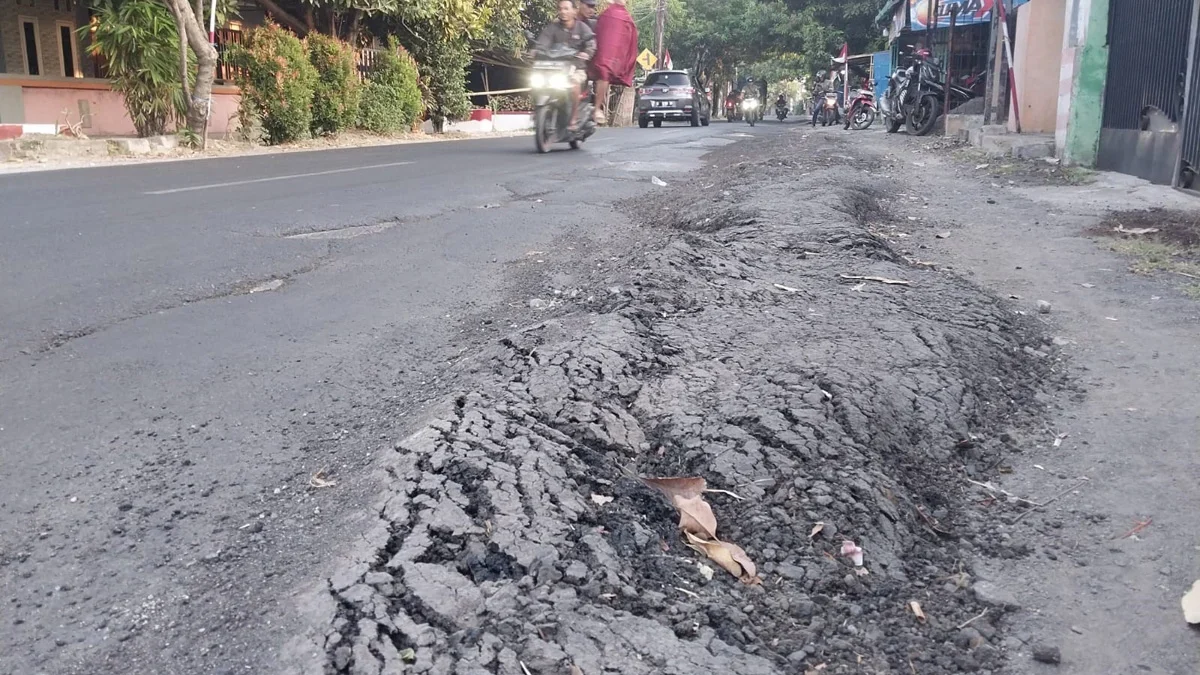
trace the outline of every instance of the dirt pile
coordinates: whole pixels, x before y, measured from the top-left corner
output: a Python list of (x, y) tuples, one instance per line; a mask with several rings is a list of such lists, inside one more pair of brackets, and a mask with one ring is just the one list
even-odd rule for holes
[[(1001, 591), (972, 579), (970, 560), (980, 553), (1023, 556), (1022, 546), (969, 514), (967, 476), (986, 476), (1004, 454), (1003, 434), (1036, 408), (1049, 347), (1013, 309), (958, 278), (910, 264), (869, 231), (888, 214), (880, 199), (888, 187), (865, 166), (837, 160), (838, 147), (786, 133), (766, 143), (738, 144), (716, 154), (714, 167), (688, 177), (691, 186), (664, 188), (647, 219), (679, 231), (616, 300), (515, 334), (479, 359), (478, 386), (458, 396), (439, 419), (399, 445), (388, 461), (391, 494), (378, 512), (388, 540), (365, 562), (329, 580), (340, 611), (327, 639), (328, 673), (645, 673), (954, 672), (994, 670), (1003, 660), (996, 624), (1010, 604)], [(723, 539), (741, 546), (756, 564), (762, 584), (745, 585), (683, 544), (674, 508), (638, 476), (700, 476), (729, 493), (708, 493)], [(865, 576), (841, 552), (847, 539), (864, 549)]]

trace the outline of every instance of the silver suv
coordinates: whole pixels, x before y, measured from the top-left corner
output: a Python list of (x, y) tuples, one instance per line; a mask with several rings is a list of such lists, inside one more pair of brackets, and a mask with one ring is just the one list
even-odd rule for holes
[(664, 121), (690, 122), (693, 127), (709, 125), (711, 117), (711, 108), (707, 92), (697, 88), (688, 72), (676, 70), (665, 70), (649, 73), (638, 92), (638, 120), (640, 128), (647, 128), (652, 122), (655, 127), (660, 127)]

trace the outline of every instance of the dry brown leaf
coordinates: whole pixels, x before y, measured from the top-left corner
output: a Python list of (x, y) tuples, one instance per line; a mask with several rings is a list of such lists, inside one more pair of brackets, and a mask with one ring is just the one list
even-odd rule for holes
[(573, 663), (570, 667), (570, 675), (585, 675), (582, 669)]
[(817, 522), (813, 527), (809, 535), (809, 538), (812, 539), (817, 535), (822, 532), (825, 526), (825, 522)]
[(909, 602), (909, 607), (919, 622), (924, 623), (927, 619), (927, 618), (923, 611), (919, 601), (914, 600)]
[(756, 567), (744, 550), (734, 544), (717, 540), (709, 540), (703, 539), (691, 533), (685, 533), (690, 546), (705, 554), (712, 561), (747, 584), (753, 585), (761, 583), (756, 573)]
[(676, 495), (673, 499), (673, 503), (680, 515), (679, 528), (685, 532), (697, 535), (703, 538), (710, 539), (716, 539), (717, 521), (710, 505), (699, 496), (687, 498)]
[(591, 500), (598, 505), (604, 505), (610, 503), (614, 501), (614, 497), (601, 495), (593, 493), (591, 496)]
[(824, 662), (811, 668), (805, 670), (805, 675), (820, 675), (821, 671), (825, 670), (827, 666)]
[(642, 478), (643, 483), (664, 493), (672, 502), (676, 496), (687, 498), (699, 497), (708, 488), (705, 479), (698, 477), (674, 477), (672, 478)]

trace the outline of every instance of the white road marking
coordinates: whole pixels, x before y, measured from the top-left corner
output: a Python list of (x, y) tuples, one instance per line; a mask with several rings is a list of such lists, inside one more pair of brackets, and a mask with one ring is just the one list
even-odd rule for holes
[(314, 172), (269, 177), (200, 185), (145, 192), (146, 195), (161, 195), (202, 190), (295, 179), (343, 173), (415, 164), (410, 161), (360, 166)]

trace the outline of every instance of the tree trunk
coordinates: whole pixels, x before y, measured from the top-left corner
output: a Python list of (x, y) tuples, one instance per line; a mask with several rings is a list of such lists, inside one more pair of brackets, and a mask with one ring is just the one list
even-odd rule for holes
[(352, 17), (346, 39), (356, 50), (359, 46), (359, 35), (363, 11), (357, 8), (352, 11)]
[(207, 35), (188, 0), (166, 0), (173, 6), (175, 11), (180, 17), (189, 45), (197, 59), (197, 76), (188, 107), (187, 118), (187, 126), (195, 135), (202, 136), (206, 133), (217, 60), (217, 51), (208, 41)]
[(309, 5), (305, 7), (305, 22), (309, 32), (316, 32), (317, 30), (316, 26), (315, 13), (313, 6)]
[(618, 100), (610, 120), (610, 126), (631, 126), (633, 123), (635, 94), (635, 87), (623, 87)]
[(182, 92), (185, 101), (189, 101), (191, 97), (189, 92), (188, 51), (188, 47), (185, 28), (184, 28), (181, 17), (175, 5), (168, 2), (167, 4), (172, 13), (179, 34), (180, 54), (180, 72)]

